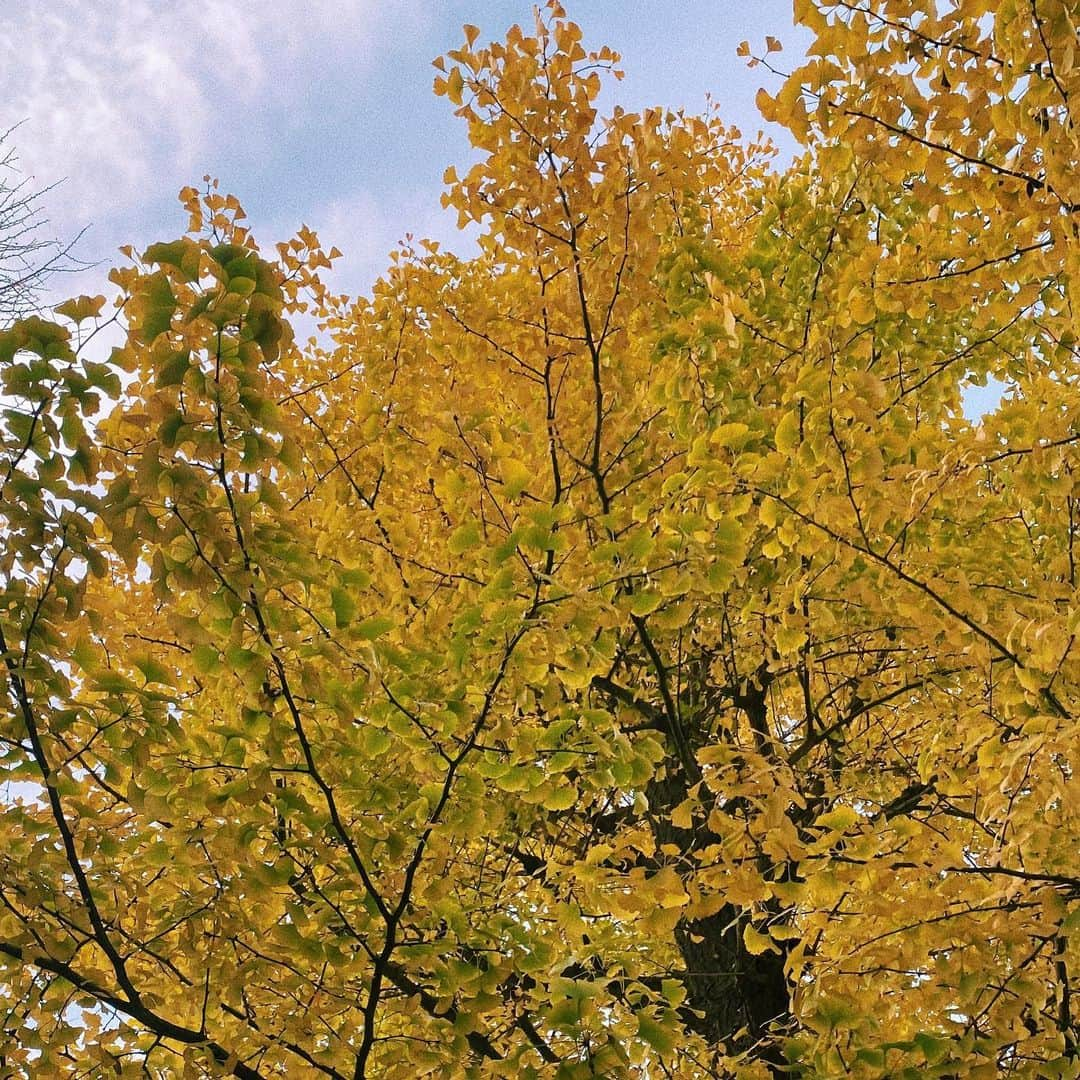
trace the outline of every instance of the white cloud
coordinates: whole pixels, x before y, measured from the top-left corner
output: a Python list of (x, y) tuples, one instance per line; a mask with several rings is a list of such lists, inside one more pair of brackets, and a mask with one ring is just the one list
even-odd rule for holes
[(0, 9), (0, 125), (25, 121), (15, 139), (23, 172), (34, 175), (38, 187), (68, 176), (48, 206), (55, 225), (67, 230), (144, 200), (148, 190), (159, 191), (162, 177), (192, 179), (213, 139), (270, 139), (274, 133), (266, 118), (304, 96), (313, 81), (347, 61), (352, 72), (363, 71), (391, 7), (396, 24), (416, 18), (413, 0), (389, 4), (375, 0), (308, 0), (302, 6), (288, 0), (247, 5), (221, 0), (112, 0), (108, 3), (79, 0), (13, 0)]

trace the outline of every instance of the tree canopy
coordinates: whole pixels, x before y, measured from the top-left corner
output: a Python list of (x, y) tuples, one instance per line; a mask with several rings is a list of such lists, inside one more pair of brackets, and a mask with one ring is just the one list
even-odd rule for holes
[[(310, 231), (262, 252), (237, 202), (212, 185), (182, 192), (190, 229), (113, 271), (124, 343), (107, 356), (95, 346), (106, 300), (81, 297), (2, 333), (0, 629), (7, 692), (0, 730), (0, 1046), (5, 1076), (734, 1078), (1079, 1077), (1080, 785), (1075, 763), (1080, 705), (1078, 289), (1080, 276), (1077, 8), (1062, 0), (795, 3), (816, 38), (807, 62), (760, 96), (764, 113), (791, 126), (806, 151), (787, 169), (712, 113), (596, 111), (619, 57), (583, 46), (581, 32), (551, 0), (531, 28), (484, 47), (474, 26), (438, 66), (436, 85), (467, 125), (476, 164), (447, 174), (444, 201), (480, 238), (467, 259), (426, 241), (402, 248), (367, 298), (337, 297), (319, 276), (335, 256)], [(990, 378), (1007, 386), (999, 407), (977, 421), (963, 416), (964, 386)], [(297, 341), (291, 324), (306, 312), (321, 332)], [(775, 65), (778, 42), (753, 62)]]

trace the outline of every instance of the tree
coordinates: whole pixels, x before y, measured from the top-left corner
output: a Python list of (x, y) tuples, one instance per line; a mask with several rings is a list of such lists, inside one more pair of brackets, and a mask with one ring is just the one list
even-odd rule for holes
[[(104, 364), (86, 359), (79, 336), (102, 312), (102, 298), (71, 301), (63, 325), (30, 319), (4, 335), (5, 422), (3, 650), (11, 709), (3, 721), (4, 769), (42, 794), (4, 802), (0, 942), (8, 1072), (17, 1075), (436, 1077), (1080, 1076), (1073, 988), (1078, 959), (1077, 634), (1076, 151), (1072, 25), (1065, 5), (957, 5), (944, 15), (893, 2), (799, 9), (819, 36), (813, 60), (763, 104), (807, 139), (808, 154), (784, 173), (715, 118), (654, 110), (599, 119), (594, 102), (616, 54), (589, 51), (554, 0), (532, 34), (479, 48), (476, 29), (440, 64), (436, 90), (457, 106), (480, 158), (464, 176), (448, 171), (445, 203), (482, 232), (477, 256), (463, 260), (430, 243), (402, 250), (368, 299), (334, 297), (318, 277), (331, 258), (307, 229), (268, 258), (255, 246), (233, 197), (185, 189), (190, 232), (116, 271), (128, 341)], [(998, 411), (972, 424), (960, 410), (964, 382), (993, 375), (1012, 387)], [(305, 309), (322, 321), (323, 342), (294, 342), (288, 318)]]
[(51, 188), (31, 190), (28, 178), (12, 180), (17, 170), (17, 156), (9, 141), (14, 128), (0, 134), (0, 326), (9, 327), (16, 318), (23, 317), (39, 309), (40, 289), (52, 274), (78, 267), (71, 254), (78, 237), (66, 244), (58, 240), (42, 236), (42, 198)]

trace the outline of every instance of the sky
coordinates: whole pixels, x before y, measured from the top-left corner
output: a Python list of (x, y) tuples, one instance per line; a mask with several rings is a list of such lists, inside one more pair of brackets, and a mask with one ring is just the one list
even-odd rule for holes
[[(120, 244), (144, 245), (181, 234), (186, 222), (175, 193), (209, 173), (240, 198), (263, 247), (288, 238), (304, 223), (344, 253), (334, 285), (349, 292), (365, 291), (386, 265), (388, 253), (406, 233), (453, 243), (455, 219), (438, 204), (445, 167), (468, 159), (465, 129), (447, 102), (432, 95), (433, 58), (462, 43), (462, 23), (477, 24), (485, 41), (502, 37), (510, 24), (532, 25), (531, 0), (270, 0), (254, 5), (221, 0), (9, 0), (0, 8), (0, 130), (21, 122), (12, 139), (21, 169), (39, 188), (62, 180), (44, 199), (51, 233), (66, 240), (86, 228), (76, 253), (100, 266), (80, 279), (59, 282), (65, 295), (98, 287)], [(742, 39), (759, 45), (769, 33), (782, 40), (796, 60), (808, 38), (793, 25), (790, 0), (564, 0), (568, 15), (583, 27), (586, 47), (609, 45), (622, 53), (626, 75), (609, 100), (631, 110), (654, 104), (700, 111), (711, 93), (723, 118), (751, 136), (764, 126), (754, 105), (755, 91), (772, 77), (734, 54)], [(790, 154), (794, 146), (778, 128), (772, 132)]]

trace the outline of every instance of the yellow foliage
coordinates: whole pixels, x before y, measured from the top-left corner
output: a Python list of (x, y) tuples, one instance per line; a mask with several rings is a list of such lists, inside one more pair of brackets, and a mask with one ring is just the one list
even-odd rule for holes
[[(1080, 524), (1076, 14), (1064, 3), (800, 3), (797, 14), (818, 36), (810, 61), (761, 102), (807, 141), (807, 154), (778, 174), (767, 146), (743, 143), (712, 114), (597, 112), (602, 77), (617, 76), (609, 48), (590, 52), (557, 3), (489, 46), (471, 25), (435, 81), (468, 126), (476, 163), (446, 174), (445, 204), (479, 234), (479, 254), (465, 260), (431, 242), (400, 250), (368, 298), (335, 297), (319, 278), (334, 256), (308, 228), (266, 254), (248, 233), (240, 203), (208, 184), (181, 192), (191, 231), (116, 270), (127, 340), (105, 361), (66, 326), (31, 318), (2, 334), (0, 641), (7, 689), (0, 756), (11, 783), (0, 806), (2, 1058), (13, 1076), (462, 1077), (1078, 1077), (1080, 782), (1074, 774), (1080, 704), (1076, 550)], [(1006, 381), (1004, 402), (975, 425), (961, 411), (966, 382)], [(81, 297), (56, 309), (71, 324), (99, 317), (102, 299)], [(290, 319), (307, 312), (326, 330), (299, 344)]]

